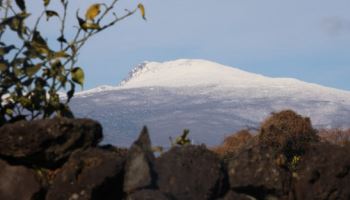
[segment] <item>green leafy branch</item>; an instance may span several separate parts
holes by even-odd
[[[54,115],[57,116],[74,117],[68,105],[76,90],[77,84],[83,87],[85,78],[83,69],[76,65],[78,60],[79,52],[81,49],[90,38],[132,15],[139,9],[142,16],[146,20],[144,7],[141,3],[132,11],[127,10],[120,18],[116,14],[113,10],[118,0],[112,0],[110,4],[102,3],[97,3],[90,6],[85,13],[85,18],[79,17],[79,9],[76,13],[76,17],[78,26],[74,37],[70,39],[66,37],[67,16],[69,5],[69,0],[60,0],[62,8],[61,12],[50,8],[51,4],[51,0],[43,0],[43,10],[37,18],[33,27],[29,27],[26,22],[31,16],[26,7],[26,0],[0,0],[0,14],[4,14],[0,18],[0,126],[7,123],[25,119],[32,120],[40,117],[47,118]],[[42,34],[38,26],[43,22],[44,16],[46,19],[46,23],[52,25],[51,18],[57,18],[59,21],[59,35],[57,40],[59,48],[55,49],[51,48],[47,39]],[[9,42],[4,38],[10,35],[16,38],[16,42]],[[105,18],[111,15],[115,16],[112,20],[106,23],[101,23]],[[66,98],[60,98],[59,93],[62,90],[66,91]]]

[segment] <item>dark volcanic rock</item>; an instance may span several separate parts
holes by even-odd
[[[219,200],[252,200],[252,197],[244,194],[239,194],[231,190],[222,198],[218,199]]]
[[[137,190],[148,188],[155,188],[155,180],[156,176],[154,170],[154,162],[155,158],[151,149],[151,142],[149,136],[148,131],[146,127],[144,127],[139,137],[133,144],[130,149],[128,153],[125,170],[124,186],[124,190],[127,194]]]
[[[229,179],[231,189],[238,193],[245,194],[260,199],[276,197],[278,199],[282,199],[289,195],[289,191],[291,184],[291,176],[288,170],[283,167],[285,163],[276,157],[274,150],[270,148],[265,148],[259,145],[256,141],[252,141],[238,152],[232,155],[226,160]]]
[[[165,153],[159,158],[156,161],[156,170],[158,174],[158,189],[171,198],[184,200],[189,199],[199,199],[203,200],[216,198],[225,193],[227,183],[225,183],[225,175],[220,160],[216,154],[210,151],[205,146],[196,146],[188,145],[190,146],[179,147],[175,147]]]
[[[81,200],[94,199],[99,199],[110,200],[121,199],[123,194],[122,190],[123,178],[123,169],[125,162],[126,154],[122,152],[112,151],[94,148],[91,148],[84,151],[80,151],[73,154],[54,179],[52,185],[49,189],[46,198],[48,200],[77,199]]]
[[[126,198],[126,200],[171,200],[168,198],[163,194],[159,191],[155,190],[140,190],[133,193]]]
[[[342,147],[326,143],[320,143],[312,146],[307,154],[301,158],[301,162],[298,167],[299,169],[297,172],[295,182],[295,193],[296,199],[306,199],[313,200],[311,199],[324,200],[350,200],[350,146]]]
[[[20,121],[13,124],[9,124],[5,125],[0,128],[0,157],[1,157],[11,163],[40,166],[44,167],[53,168],[57,167],[65,161],[74,150],[88,148],[86,147],[96,146],[102,137],[102,128],[99,123],[88,119],[76,119],[56,118],[54,119],[50,119],[38,120],[30,122],[24,121]]]
[[[40,193],[41,189],[40,183],[37,178],[34,171],[26,168],[22,166],[12,166],[4,161],[0,160],[0,200],[27,200],[34,199]]]

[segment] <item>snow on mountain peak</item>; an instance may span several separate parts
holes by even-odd
[[[167,145],[169,136],[174,137],[185,128],[191,129],[191,138],[209,145],[218,145],[224,134],[247,127],[258,127],[260,122],[272,112],[276,112],[285,109],[292,109],[303,115],[310,117],[314,125],[321,128],[329,127],[348,128],[349,124],[347,120],[350,115],[350,92],[322,86],[289,78],[273,78],[247,72],[234,68],[203,60],[188,60],[182,59],[163,63],[153,62],[144,62],[131,71],[128,78],[123,81],[119,86],[101,86],[87,91],[79,92],[70,104],[74,112],[80,117],[87,117],[95,119],[101,122],[104,128],[106,142],[115,144],[119,146],[127,146],[131,144],[140,128],[146,124],[152,132],[152,141],[161,146]]]
[[[333,88],[325,87],[320,85],[305,82],[292,78],[274,78],[248,72],[232,67],[205,60],[195,59],[178,59],[178,60],[163,62],[144,62],[132,70],[127,78],[123,80],[117,88],[121,89],[134,88],[159,87],[181,88],[186,87],[213,87],[221,91],[236,91],[237,89],[254,90],[254,93],[261,94],[265,91],[266,95],[271,94],[272,91],[280,94],[303,93],[302,96],[317,96],[321,95],[327,99],[341,99],[345,101],[350,102],[348,99],[350,92]]]
[[[236,83],[241,83],[250,80],[249,81],[265,79],[267,78],[259,75],[243,71],[239,69],[204,60],[192,59],[180,59],[178,60],[170,61],[161,63],[157,62],[145,62],[139,65],[130,72],[128,77],[121,82],[120,86],[125,87],[149,87],[153,86],[168,87],[194,86],[201,85],[224,85]]]

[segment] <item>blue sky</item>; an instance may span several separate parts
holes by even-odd
[[[141,1],[146,7],[148,21],[143,21],[138,13],[97,36],[88,42],[81,52],[78,63],[85,69],[86,77],[86,90],[103,84],[116,85],[123,79],[134,66],[144,61],[166,61],[181,58],[192,58],[205,59],[257,73],[275,77],[291,77],[332,87],[350,90],[350,0],[210,0],[149,0],[139,1],[119,0],[117,14],[122,14],[125,8],[132,9]],[[75,0],[71,1],[72,6],[70,11],[74,14],[76,8],[80,6],[81,16],[91,3],[106,2],[110,1]],[[73,23],[75,19],[72,15]]]

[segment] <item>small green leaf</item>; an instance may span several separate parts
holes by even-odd
[[[23,11],[27,10],[26,9],[25,1],[23,0],[15,0],[16,3],[19,8]]]
[[[8,23],[9,27],[14,31],[18,31],[20,28],[22,21],[19,17],[15,16],[16,17],[12,17],[7,20],[9,20]]]
[[[47,21],[52,17],[55,17],[53,16],[59,17],[59,15],[56,11],[50,10],[46,10],[45,13],[46,13]]]
[[[64,75],[60,75],[56,78],[60,81],[62,87],[66,88],[65,87],[67,81],[67,77]]]
[[[85,31],[87,31],[86,26],[85,28],[86,21],[79,17],[78,12],[76,13],[76,17],[78,21],[80,28],[84,30]]]
[[[21,69],[16,67],[13,68],[15,76],[18,77],[22,75],[23,73]]]
[[[51,70],[50,68],[51,74],[51,76],[62,76],[62,75],[65,71],[64,67],[59,59],[56,60],[50,64],[51,66]]]
[[[67,41],[63,35],[61,35],[58,39],[57,37],[57,41],[61,43],[67,43]]]
[[[36,65],[25,68],[25,72],[27,76],[28,75],[30,77],[32,77],[34,75],[41,69],[42,65],[41,63],[37,64]]]
[[[30,53],[32,54],[40,57],[40,55],[49,56],[52,52],[52,50],[50,50],[45,39],[41,36],[40,32],[35,30],[33,34],[33,36],[32,41],[28,44],[27,45],[28,51],[33,51],[33,49],[35,53]]]
[[[14,111],[12,111],[14,110],[10,108],[6,108],[5,112],[6,112],[7,115],[12,116],[13,116]]]
[[[11,30],[17,32],[18,36],[21,38],[23,38],[23,34],[27,34],[27,30],[24,24],[24,19],[28,17],[31,14],[24,12],[19,14],[18,14],[12,17],[8,18],[4,20],[0,23],[0,27],[9,26]]]
[[[33,34],[33,37],[32,42],[34,42],[42,46],[43,46],[47,47],[47,43],[46,40],[43,39],[40,33],[40,32],[35,30]]]
[[[142,18],[145,20],[147,20],[146,17],[145,12],[145,8],[143,4],[139,3],[138,5],[138,9],[140,10]]]
[[[96,16],[100,14],[101,10],[100,9],[100,4],[94,4],[90,6],[86,12],[85,16],[86,20],[94,20]]]
[[[50,1],[51,0],[42,0],[44,1],[44,5],[45,7],[49,5]]]
[[[0,72],[3,72],[7,70],[8,68],[8,63],[7,63],[4,61],[0,61]]]
[[[11,46],[0,47],[0,56],[3,56],[8,53],[12,50],[16,48],[14,45],[9,45]]]
[[[23,96],[19,98],[18,101],[23,107],[29,107],[31,104],[32,103],[31,100]]]
[[[72,70],[71,72],[72,80],[75,82],[79,84],[83,87],[85,77],[84,75],[84,71],[79,67],[77,67],[73,69]]]
[[[54,52],[52,56],[53,59],[60,58],[68,58],[71,56],[69,54],[62,50],[63,51]]]
[[[97,30],[101,29],[100,25],[95,23],[84,23],[83,25],[85,29],[96,30]]]

